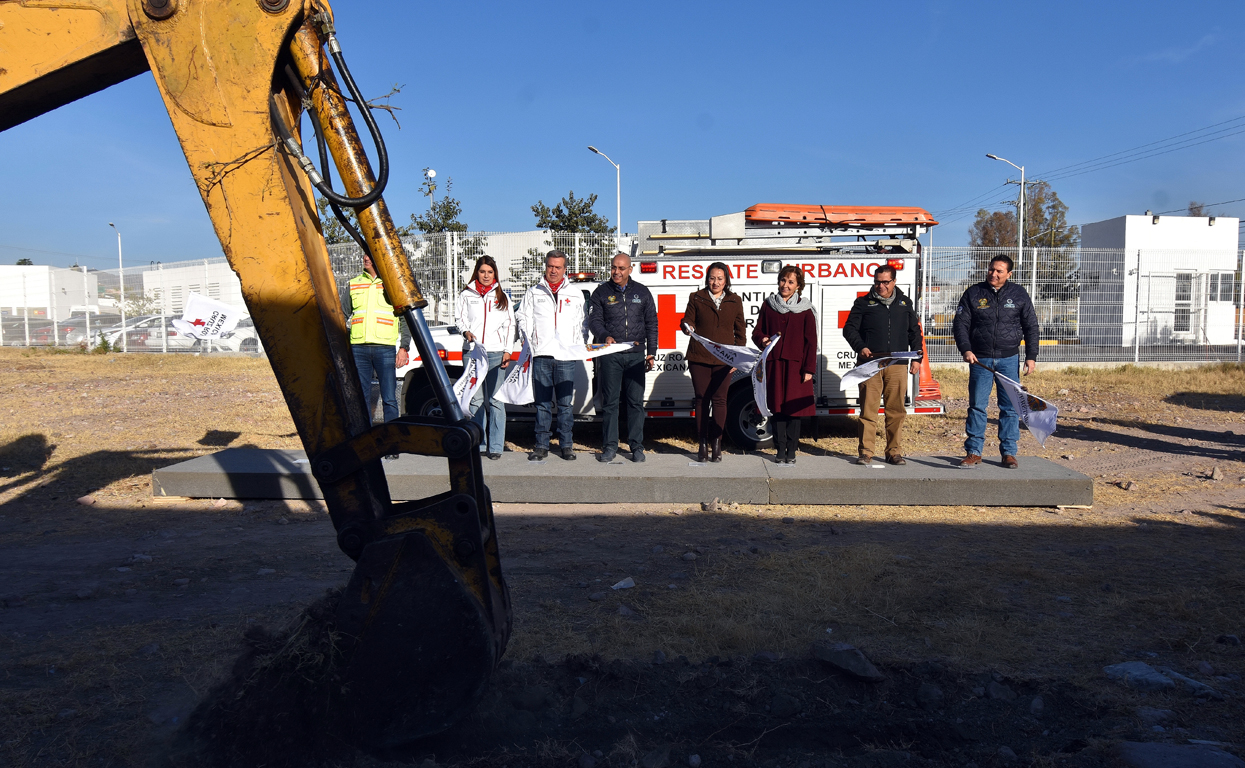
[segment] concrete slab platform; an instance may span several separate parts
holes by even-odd
[[[1022,456],[1020,469],[1006,470],[994,459],[974,469],[960,469],[951,456],[909,456],[907,465],[898,467],[878,462],[871,467],[859,466],[844,456],[800,456],[795,467],[777,466],[768,455],[724,455],[722,463],[693,466],[687,454],[646,454],[647,461],[638,465],[619,457],[609,464],[597,462],[595,453],[580,452],[572,463],[551,455],[543,462],[528,462],[526,453],[506,453],[497,461],[484,461],[485,478],[495,501],[541,503],[694,503],[711,499],[754,504],[847,504],[987,506],[1068,506],[1093,504],[1093,490],[1091,478],[1044,459]],[[154,495],[254,499],[312,499],[323,498],[302,451],[231,448],[153,471],[152,483]],[[449,489],[446,459],[404,455],[384,465],[394,500],[421,499]]]

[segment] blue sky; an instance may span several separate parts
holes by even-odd
[[[470,228],[503,231],[533,229],[532,203],[554,203],[570,190],[601,195],[596,210],[614,220],[614,168],[585,148],[593,143],[622,165],[623,230],[633,232],[638,219],[707,218],[761,202],[921,206],[935,212],[949,210],[1002,184],[1013,169],[984,157],[989,151],[1026,166],[1031,176],[1245,115],[1245,94],[1236,82],[1245,53],[1235,38],[1245,23],[1245,6],[1239,2],[1165,3],[810,2],[806,3],[428,3],[339,0],[333,5],[349,65],[368,97],[398,85],[401,128],[381,120],[394,166],[385,199],[400,222],[427,205],[417,188],[426,165],[451,178]],[[0,134],[0,262],[115,264],[114,221],[124,234],[127,264],[219,256],[220,249],[152,80],[148,73]],[[1054,182],[1073,223],[1245,197],[1245,134]],[[971,214],[936,228],[936,245],[966,243]],[[980,200],[992,205],[1015,195],[1008,187]],[[1215,209],[1227,217],[1245,214],[1245,202]]]

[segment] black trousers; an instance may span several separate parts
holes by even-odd
[[[710,443],[723,434],[727,416],[727,397],[730,381],[730,368],[724,364],[714,366],[691,362],[689,368],[695,394],[695,418],[699,443]]]
[[[643,448],[643,425],[646,414],[643,405],[646,365],[646,358],[642,351],[633,352],[621,352],[605,356],[595,360],[598,383],[601,395],[601,408],[603,443],[603,452],[617,451],[619,443],[619,412],[620,398],[626,402],[626,442],[632,451]]]
[[[779,461],[793,461],[799,441],[801,430],[801,418],[782,414],[773,414],[770,420],[774,429],[774,441],[777,454],[775,458]]]

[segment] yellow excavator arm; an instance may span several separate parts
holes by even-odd
[[[321,0],[0,0],[0,131],[146,71],[151,70],[225,254],[241,282],[242,291],[326,501],[341,549],[358,563],[338,607],[337,627],[348,645],[344,685],[352,731],[364,747],[389,747],[444,729],[471,710],[503,652],[510,630],[510,604],[499,561],[491,501],[481,476],[479,428],[463,418],[423,317],[425,302],[380,194],[387,174],[383,143],[341,55],[329,6]],[[396,313],[405,318],[447,418],[403,419],[374,427],[367,412],[316,207],[315,192],[358,214],[357,242],[370,253]],[[403,452],[448,457],[451,491],[431,498],[397,505],[391,500],[380,458]],[[319,154],[337,168],[345,190],[334,192],[326,180],[329,169],[306,158],[299,128],[305,110],[321,138]],[[347,109],[347,98],[355,101],[376,141],[381,165],[378,184]]]

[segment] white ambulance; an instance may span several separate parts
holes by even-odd
[[[914,301],[920,296],[920,235],[936,223],[924,209],[904,207],[862,207],[766,204],[707,220],[639,221],[639,238],[632,253],[633,279],[649,288],[657,304],[659,348],[655,365],[646,377],[645,406],[649,418],[692,418],[693,390],[684,354],[689,340],[679,329],[690,294],[704,287],[705,270],[712,262],[724,262],[731,271],[731,290],[742,297],[749,335],[765,298],[776,290],[778,272],[787,264],[799,265],[805,274],[804,296],[811,300],[818,315],[819,347],[815,386],[817,415],[856,415],[859,411],[857,388],[841,388],[840,375],[855,366],[856,358],[841,331],[855,299],[871,290],[873,270],[886,263],[896,268],[897,286]],[[748,377],[737,373],[728,398],[727,434],[738,447],[749,450],[768,444],[773,436],[757,411]],[[934,415],[943,412],[939,387],[926,363],[909,384],[908,412]],[[399,372],[407,412],[431,414],[438,410],[416,367]],[[577,421],[597,418],[590,362],[577,377],[575,408]],[[452,378],[456,359],[461,359],[461,339],[454,328],[446,328],[445,356]],[[521,418],[532,409],[509,407],[511,418]],[[597,285],[594,279],[581,287],[588,295]]]

